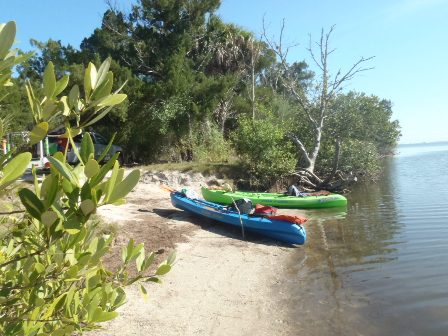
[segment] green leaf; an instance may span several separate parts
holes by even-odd
[[[93,315],[92,322],[94,322],[95,323],[108,321],[118,316],[118,313],[114,311],[110,312],[106,312],[101,310],[100,308],[96,308],[94,313]]]
[[[126,252],[127,257],[126,261],[130,260],[133,254],[134,248],[134,240],[132,239],[130,239],[126,248],[127,250],[127,254]]]
[[[97,105],[97,106],[101,107],[108,106],[113,106],[119,104],[124,101],[127,97],[127,95],[125,94],[113,94],[109,95],[99,101]]]
[[[86,69],[84,79],[84,85],[85,95],[86,101],[88,101],[92,90],[93,89],[96,82],[97,72],[95,67],[93,63],[89,62],[88,66]]]
[[[171,265],[167,264],[163,263],[165,264],[161,264],[158,268],[155,274],[158,275],[163,275],[169,272],[171,269],[172,268]]]
[[[12,73],[11,70],[5,70],[5,72],[3,74],[0,69],[0,88],[4,87],[2,86],[8,87],[6,86],[11,86],[12,83],[11,78]],[[7,91],[1,94],[3,95],[0,97],[0,101],[3,101],[9,94]],[[3,62],[1,60],[0,62],[0,67]]]
[[[60,329],[58,329],[56,330],[51,333],[51,336],[61,336],[72,335],[75,329],[73,325],[69,325],[64,327]]]
[[[11,255],[12,250],[13,252],[14,246],[14,240],[10,240],[8,244],[8,246],[6,250],[6,255]]]
[[[91,257],[92,254],[90,252],[86,252],[82,254],[77,258],[77,266],[81,268],[85,266],[90,261]]]
[[[67,293],[66,304],[67,308],[68,307],[71,305],[75,292],[76,289],[73,287],[71,287]]]
[[[69,77],[68,75],[64,75],[59,81],[57,81],[54,94],[56,96],[60,94],[67,86],[69,81]]]
[[[113,143],[115,137],[117,133],[115,131],[111,138],[107,146],[103,151],[97,161],[100,162],[102,161],[109,151]]]
[[[98,249],[98,244],[99,240],[98,237],[94,237],[90,243],[88,250],[89,252],[93,254],[97,253]]]
[[[99,285],[100,285],[101,280],[101,276],[97,273],[96,274],[88,278],[87,283],[87,288],[91,290],[95,288]]]
[[[95,295],[92,300],[87,306],[87,315],[89,321],[93,321],[95,313],[95,310],[98,309],[99,299],[98,295]]]
[[[92,213],[95,209],[95,204],[91,199],[87,199],[83,201],[82,200],[80,207],[81,210],[84,215],[85,216],[86,216]]]
[[[127,249],[124,247],[122,247],[122,251],[121,256],[123,262],[126,262],[127,258]]]
[[[71,113],[69,105],[68,106],[67,96],[62,96],[60,100],[60,106],[62,106],[62,112],[63,116],[67,117],[71,115],[69,114]]]
[[[79,233],[81,229],[81,223],[80,219],[76,216],[72,216],[63,223],[63,227],[65,231],[71,235]]]
[[[162,280],[157,277],[150,277],[146,279],[145,282],[152,282],[160,284],[162,283]]]
[[[43,199],[46,206],[46,207],[50,207],[53,203],[55,200],[59,190],[59,180],[58,175],[48,175],[44,180],[42,183],[40,194],[42,199]]]
[[[155,254],[156,253],[152,252],[146,257],[144,264],[144,270],[148,269],[153,263],[155,258]]]
[[[73,185],[69,180],[65,179],[63,179],[61,183],[63,190],[67,195],[72,193],[75,187]]]
[[[79,182],[77,178],[67,166],[66,164],[60,161],[54,157],[50,157],[48,158],[52,165],[62,176],[68,180],[74,185],[79,186]]]
[[[133,261],[137,259],[142,251],[144,251],[144,243],[141,243],[134,247],[134,249],[132,251],[131,258],[130,256],[129,261]]]
[[[33,145],[44,139],[47,134],[49,129],[49,125],[48,122],[41,122],[33,127],[32,131],[30,133],[30,145]]]
[[[78,187],[74,187],[71,193],[67,194],[66,194],[68,198],[69,203],[73,204],[71,205],[73,206],[79,202],[80,190],[80,188]],[[71,185],[73,186],[72,183]]]
[[[111,62],[111,58],[109,56],[101,65],[98,71],[97,78],[95,85],[95,89],[96,88],[101,85],[108,75]]]
[[[52,62],[50,61],[46,67],[44,73],[43,78],[43,82],[44,92],[47,98],[52,98],[55,92],[56,86],[56,80],[54,70],[54,66]]]
[[[173,264],[176,258],[176,253],[174,250],[168,257],[166,263],[170,265],[174,265]]]
[[[134,240],[130,239],[127,246],[122,248],[122,256],[123,262],[127,263],[127,262],[135,260],[139,255],[141,250],[143,249],[143,243],[138,244],[136,247],[134,244]]]
[[[108,202],[113,191],[117,182],[117,179],[119,167],[118,162],[115,162],[113,167],[112,170],[110,178],[108,179],[105,191],[105,202]]]
[[[136,267],[138,272],[142,271],[144,267],[145,259],[145,251],[143,248],[142,250],[136,259]]]
[[[92,91],[96,88],[96,86],[98,75],[97,70],[94,64],[93,63],[89,63],[90,70],[89,75],[90,79],[90,83]],[[90,65],[90,64],[92,64],[91,68]]]
[[[110,70],[105,79],[95,90],[92,95],[92,99],[94,100],[98,100],[103,98],[106,96],[110,95],[113,85],[113,74]]]
[[[25,88],[27,93],[28,103],[31,109],[33,116],[35,116],[37,112],[35,108],[34,99],[34,92],[31,85],[29,81],[27,80],[25,84]]]
[[[39,273],[43,273],[45,270],[45,266],[42,264],[38,262],[34,265],[36,271]]]
[[[24,188],[25,189],[21,189],[18,193],[22,203],[30,214],[32,216],[35,218],[40,220],[42,214],[45,210],[44,204],[39,200],[39,199],[31,190]]]
[[[98,184],[103,180],[106,175],[114,165],[118,157],[119,153],[115,153],[113,157],[105,164],[101,167],[99,173],[95,176],[94,176],[90,182],[92,188]]]
[[[131,173],[126,176],[126,178],[115,186],[109,198],[108,197],[108,202],[113,203],[114,203],[120,199],[125,197],[128,193],[132,191],[137,184],[140,178],[140,171],[138,170],[133,170]]]
[[[58,218],[58,215],[53,211],[45,211],[41,216],[41,220],[43,224],[47,226],[51,226]]]
[[[74,85],[70,91],[68,99],[68,103],[71,108],[75,108],[77,106],[79,97],[79,89],[78,85]]]
[[[141,292],[143,296],[145,301],[147,301],[148,297],[148,294],[146,289],[140,282],[139,286],[140,292]]]
[[[41,119],[47,121],[51,120],[51,118],[52,118],[60,112],[56,110],[58,106],[53,100],[46,100],[44,104],[43,103],[43,107],[41,115]]]
[[[61,152],[56,152],[53,156],[53,157],[61,162],[65,163],[66,161],[66,159],[63,153]]]
[[[125,199],[121,198],[123,199],[120,199],[112,203],[109,203],[114,205],[117,206],[123,205],[127,203]]]
[[[125,172],[124,168],[120,168],[119,167],[118,172],[116,179],[116,183],[115,183],[116,185],[121,182],[123,181],[124,173]]]
[[[89,179],[94,176],[100,171],[100,167],[97,161],[93,159],[90,159],[87,163],[84,169],[84,172],[87,178],[89,178]]]
[[[12,159],[3,169],[3,176],[0,180],[0,190],[4,188],[8,185],[14,182],[15,180],[23,175],[26,169],[27,169],[32,157],[31,153],[21,153]]]
[[[87,163],[90,158],[94,156],[94,145],[91,137],[89,133],[87,132],[83,134],[83,137],[81,142],[80,155],[82,160],[84,164]]]
[[[14,21],[10,21],[4,25],[0,28],[0,58],[1,60],[5,58],[5,57],[8,53],[14,42],[16,33],[16,25]]]
[[[92,194],[92,190],[89,183],[85,182],[81,189],[81,200],[84,200],[89,199],[93,200],[95,204],[97,203],[95,197],[94,199],[94,195],[95,193]]]
[[[111,106],[107,108],[100,113],[95,115],[94,113],[93,117],[89,118],[81,124],[81,127],[85,127],[84,128],[93,124],[94,124],[100,120],[110,112],[113,107],[114,106]]]

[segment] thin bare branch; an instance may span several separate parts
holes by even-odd
[[[319,69],[323,71],[324,70],[321,64],[317,59],[314,53],[314,51],[312,47],[312,38],[310,33],[309,36],[309,47],[307,49],[311,56],[314,62]]]
[[[367,71],[373,69],[373,67],[360,67],[360,65],[373,59],[375,57],[374,56],[366,58],[363,57],[353,64],[351,68],[343,75],[340,78],[341,70],[339,70],[333,81],[331,85],[333,87],[330,91],[330,95],[332,95],[336,94],[343,83],[348,81],[354,78],[354,76],[361,72]]]

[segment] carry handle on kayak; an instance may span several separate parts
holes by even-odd
[[[160,185],[160,188],[166,191],[171,192],[176,192],[176,190],[175,189],[170,187],[166,185],[162,185],[164,184]]]

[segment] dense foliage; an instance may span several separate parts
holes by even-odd
[[[101,60],[111,56],[111,69],[118,84],[127,83],[122,92],[130,98],[95,124],[95,128],[107,137],[117,132],[116,140],[124,149],[125,159],[129,162],[147,163],[165,161],[226,161],[254,156],[248,179],[256,179],[263,185],[273,184],[276,178],[307,166],[306,159],[312,156],[318,130],[319,155],[313,158],[312,172],[324,175],[334,170],[335,155],[338,154],[338,173],[355,175],[376,176],[382,155],[392,152],[400,135],[398,122],[392,120],[392,105],[389,101],[360,93],[343,93],[336,77],[334,83],[338,91],[320,84],[331,83],[325,74],[314,71],[304,60],[295,60],[289,63],[279,56],[279,46],[257,38],[251,33],[235,25],[223,22],[215,13],[220,4],[219,0],[139,0],[127,14],[112,7],[104,13],[101,26],[84,39],[79,49],[64,45],[61,41],[33,42],[39,52],[18,69],[19,77],[13,80],[20,84],[27,78],[35,90],[39,91],[46,64],[51,60],[58,76],[69,72],[74,83],[83,88],[83,69],[91,60],[98,67]],[[285,136],[280,142],[288,146],[275,149],[278,154],[289,153],[282,159],[276,157],[276,162],[285,162],[282,168],[274,169],[240,144],[253,142],[255,136],[244,129],[250,118],[255,122],[264,118],[262,110],[269,110],[280,122],[264,122],[263,127],[272,123],[273,132]],[[27,98],[16,87],[0,107],[0,117],[12,112],[17,116],[14,126],[18,129],[33,122],[30,118],[23,118]],[[255,135],[260,143],[271,141],[269,132],[259,132]],[[316,120],[321,116],[326,125],[310,122],[310,116]],[[287,133],[282,127],[274,131],[275,126],[285,123],[290,126]],[[319,101],[325,101],[325,114],[321,113]],[[359,154],[372,153],[368,160],[362,159]],[[291,154],[295,157],[296,165],[289,164]],[[230,134],[236,147],[231,150]],[[299,137],[303,150],[297,146]],[[290,145],[297,149],[289,152]],[[311,92],[306,100],[300,100]]]
[[[89,133],[85,133],[79,149],[74,143],[73,137],[82,133],[83,129],[95,124],[126,99],[126,95],[113,90],[115,85],[110,59],[106,59],[98,69],[90,62],[84,72],[82,89],[76,84],[69,86],[70,79],[67,73],[55,73],[54,63],[50,62],[42,71],[41,87],[28,81],[25,85],[31,118],[27,119],[34,125],[28,135],[30,145],[36,144],[47,136],[49,129],[62,125],[66,131],[60,137],[68,138],[80,163],[73,167],[66,162],[68,152],[57,152],[50,157],[51,171],[39,181],[33,168],[34,186],[23,186],[17,191],[21,204],[19,210],[4,213],[1,219],[0,250],[0,335],[70,335],[97,328],[99,323],[109,320],[118,315],[116,309],[124,304],[126,296],[123,287],[139,281],[142,293],[146,294],[145,281],[159,282],[159,277],[170,270],[173,257],[156,267],[153,266],[154,254],[145,255],[144,244],[136,244],[131,240],[122,250],[122,265],[118,270],[110,271],[102,263],[102,258],[110,249],[113,237],[99,234],[92,216],[100,206],[107,204],[120,204],[137,183],[140,176],[139,170],[134,170],[125,176],[125,171],[117,163],[118,153],[105,163],[101,163],[108,151],[98,156]],[[8,99],[8,93],[16,94],[20,81],[11,79],[13,66],[22,63],[29,55],[17,56],[16,50],[10,50],[15,38],[15,22],[0,25],[0,98]],[[0,153],[0,195],[4,201],[6,195],[13,193],[16,183],[30,165],[31,153],[12,151]],[[6,125],[16,119],[14,114],[14,119],[1,119],[0,137],[4,137],[7,129]],[[128,271],[131,267],[136,269],[132,276]]]
[[[278,123],[278,118],[273,117],[272,113],[264,113],[263,117],[254,120],[248,117],[240,118],[238,127],[234,132],[232,137],[236,148],[240,156],[241,163],[245,171],[249,174],[251,186],[259,189],[268,187],[294,170],[296,162],[292,145],[285,137],[286,131],[282,125]]]

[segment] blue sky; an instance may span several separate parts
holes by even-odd
[[[252,31],[257,35],[261,33],[263,16],[267,25],[269,35],[278,37],[281,21],[285,19],[285,43],[300,44],[290,52],[290,60],[305,60],[311,64],[307,50],[309,37],[318,38],[321,30],[336,25],[331,43],[336,50],[330,60],[331,70],[346,69],[362,56],[376,56],[370,64],[374,69],[363,73],[350,82],[347,88],[389,99],[393,102],[394,118],[399,120],[402,127],[402,143],[426,142],[448,140],[448,101],[445,97],[448,86],[448,0],[378,0],[374,1],[335,0],[223,0],[219,13],[226,22],[232,22]],[[15,20],[18,26],[17,46],[23,49],[29,49],[28,41],[31,37],[43,41],[52,38],[78,47],[83,38],[89,36],[94,29],[100,25],[102,14],[106,8],[104,0],[80,0],[76,1],[46,0],[13,0],[2,6],[0,13],[0,22]],[[123,9],[129,8],[130,1],[116,0]]]

